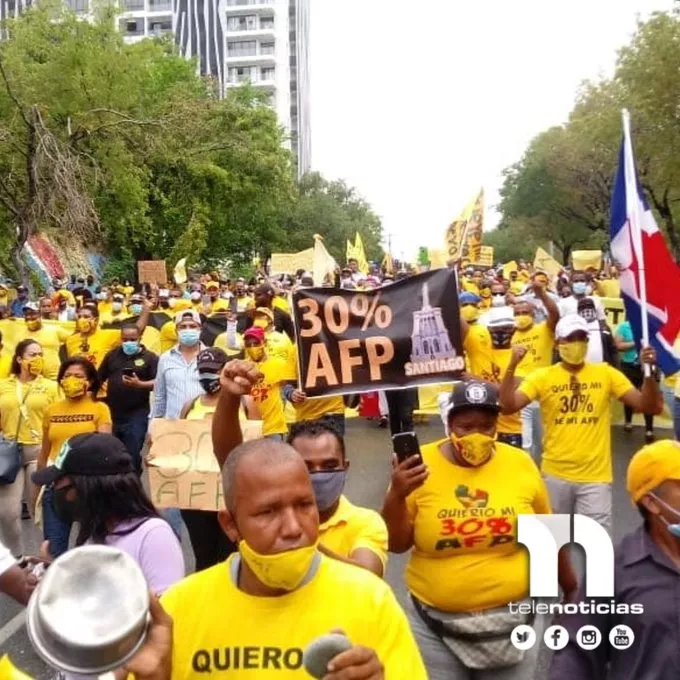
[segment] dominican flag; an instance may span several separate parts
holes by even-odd
[[[623,111],[624,135],[619,156],[619,162],[611,204],[611,251],[620,268],[620,283],[626,311],[626,317],[630,322],[638,345],[648,343],[657,351],[657,362],[664,374],[671,375],[680,369],[680,357],[672,349],[680,330],[680,269],[670,254],[650,208],[645,198],[637,177],[632,147],[628,111]]]

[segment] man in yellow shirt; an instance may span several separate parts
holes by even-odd
[[[44,322],[41,318],[38,303],[27,303],[24,308],[24,319],[26,330],[22,339],[32,339],[41,345],[43,350],[44,366],[43,375],[51,380],[56,380],[60,364],[59,352],[62,345],[72,333],[72,329],[68,328],[72,323],[62,325],[58,322]]]
[[[528,349],[526,354],[516,371],[516,376],[523,378],[537,368],[543,368],[552,364],[554,345],[554,331],[560,316],[557,304],[548,294],[546,289],[539,280],[535,280],[532,286],[532,293],[547,312],[547,320],[536,323],[535,319],[537,310],[535,305],[524,297],[518,298],[514,305],[515,324],[516,328],[512,337],[512,346],[520,345]],[[533,456],[539,462],[541,450],[540,410],[537,402],[533,402],[521,411],[522,429],[522,447]]]
[[[325,556],[316,548],[319,540],[319,518],[309,474],[298,452],[281,442],[259,439],[242,444],[230,453],[223,470],[226,509],[219,512],[220,525],[240,549],[225,562],[186,578],[166,592],[160,603],[173,622],[169,622],[154,602],[152,610],[153,622],[144,647],[125,668],[139,680],[194,680],[210,674],[222,677],[292,680],[311,677],[303,667],[303,651],[319,637],[340,629],[349,640],[348,648],[334,656],[318,677],[375,680],[406,678],[410,680],[425,680],[427,675],[406,618],[389,586],[365,570]]]
[[[386,566],[388,537],[386,525],[381,516],[375,511],[352,504],[343,494],[348,470],[350,464],[346,457],[344,438],[331,423],[323,419],[298,423],[292,426],[287,442],[302,456],[310,475],[320,519],[320,551],[336,559],[365,568],[382,577]]]
[[[288,381],[295,378],[291,370],[290,362],[275,356],[269,356],[265,343],[265,337],[263,328],[253,326],[244,332],[245,355],[248,359],[256,364],[261,376],[251,393],[260,410],[263,422],[263,436],[269,438],[283,440],[288,431],[284,413],[284,406],[282,394],[282,387]]]
[[[130,316],[125,309],[125,296],[121,293],[118,292],[113,294],[109,313],[104,311],[103,314],[99,308],[99,319],[102,324],[125,320]]]
[[[555,331],[560,363],[533,371],[515,388],[515,371],[528,350],[520,344],[514,347],[500,390],[501,404],[506,413],[518,412],[535,399],[540,403],[544,435],[543,442],[542,471],[555,513],[576,513],[590,516],[611,532],[611,488],[612,476],[610,399],[614,397],[638,412],[658,414],[663,410],[663,398],[654,377],[645,378],[642,390],[637,390],[621,372],[606,363],[590,364],[585,361],[589,336],[588,323],[578,315],[567,315],[560,320]],[[640,354],[641,362],[652,366],[656,357],[653,348],[644,348]]]

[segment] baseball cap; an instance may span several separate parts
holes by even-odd
[[[109,434],[101,433],[84,433],[70,438],[63,445],[53,465],[33,473],[31,477],[33,482],[38,485],[50,485],[65,475],[103,476],[123,474],[134,471],[132,459],[122,442],[117,438]]]
[[[219,283],[215,281],[209,281],[206,285],[206,289],[219,289]]]
[[[489,328],[494,328],[508,326],[515,327],[514,311],[512,307],[508,306],[504,306],[489,309],[486,326]]]
[[[251,327],[244,332],[243,336],[244,340],[250,337],[254,338],[261,342],[264,342],[265,336],[264,329],[257,327]]]
[[[200,374],[206,373],[209,374],[219,374],[226,363],[228,359],[227,355],[222,349],[214,347],[209,347],[200,351],[197,358],[197,369]]]
[[[568,314],[561,318],[556,327],[555,332],[556,339],[565,339],[574,332],[580,331],[588,335],[589,331],[588,323],[584,318],[577,314]]]
[[[28,310],[36,312],[40,312],[39,306],[37,302],[27,302],[23,307],[24,311]]]
[[[489,410],[495,413],[500,413],[499,391],[497,387],[490,383],[479,380],[465,380],[454,383],[453,390],[449,396],[448,403],[444,405],[443,410],[446,420],[453,413],[462,409],[469,408],[481,408]]]
[[[264,307],[258,307],[255,311],[255,315],[265,315],[271,320],[269,321],[273,321],[274,317],[273,311],[271,309]]]
[[[680,480],[680,443],[674,440],[659,440],[640,449],[630,460],[627,472],[627,488],[632,500],[636,503],[646,494],[668,480]]]
[[[188,318],[194,321],[200,325],[201,323],[201,319],[199,314],[196,310],[190,309],[185,309],[178,312],[175,316],[175,325],[178,325]]]

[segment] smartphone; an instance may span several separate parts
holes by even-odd
[[[131,368],[123,368],[121,372],[123,376],[133,377],[136,374],[135,369]]]
[[[422,463],[422,458],[420,454],[420,449],[418,439],[415,432],[406,432],[397,434],[392,437],[393,445],[393,449],[397,457],[398,462],[401,463],[412,455],[419,455],[421,465]]]

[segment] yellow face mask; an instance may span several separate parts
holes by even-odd
[[[265,329],[269,326],[269,321],[267,318],[259,317],[260,318],[255,318],[253,325],[260,328]]]
[[[72,399],[86,395],[88,385],[87,380],[81,377],[75,376],[67,376],[61,380],[60,385],[66,397]]]
[[[466,463],[472,466],[477,467],[482,465],[490,459],[495,447],[496,438],[480,433],[474,433],[459,437],[451,432],[450,439],[452,444]]]
[[[586,357],[588,344],[587,341],[575,341],[571,342],[557,344],[558,352],[562,361],[573,366],[577,366],[583,363]]]
[[[245,350],[245,354],[247,358],[254,362],[258,362],[262,360],[264,356],[264,347],[247,347]]]
[[[242,558],[248,565],[259,581],[270,588],[291,591],[296,589],[304,579],[311,567],[317,551],[316,544],[288,551],[266,555],[258,553],[250,547],[246,541],[241,540],[238,547]]]
[[[78,332],[83,333],[88,333],[95,329],[95,321],[91,319],[85,318],[79,318],[76,322],[76,328]]]
[[[32,319],[34,320],[27,320],[26,323],[27,329],[32,332],[34,332],[40,329],[41,325],[41,324],[40,320]]]
[[[44,366],[44,360],[42,356],[36,356],[26,360],[22,360],[22,364],[28,368],[30,375],[35,376],[42,374]]]
[[[526,314],[523,314],[515,316],[515,323],[518,329],[525,330],[532,326],[533,322],[533,316]]]
[[[461,311],[461,313],[464,320],[470,322],[475,321],[479,318],[480,314],[480,310],[473,305],[463,305]]]

